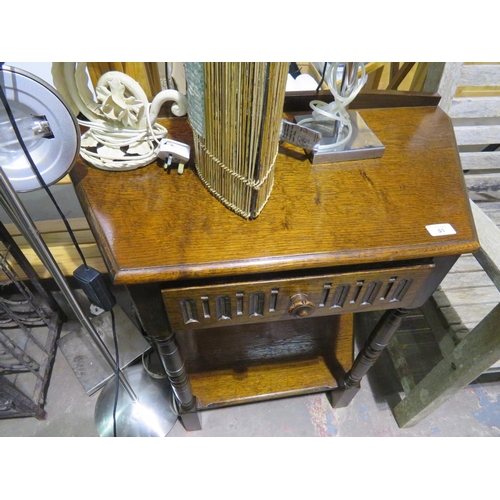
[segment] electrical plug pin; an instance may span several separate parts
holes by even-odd
[[[190,157],[190,146],[184,143],[183,143],[169,139],[163,139],[160,143],[158,154],[158,158],[165,162],[164,167],[166,171],[172,164],[177,164],[177,170],[178,174],[182,174],[184,170],[184,166]]]

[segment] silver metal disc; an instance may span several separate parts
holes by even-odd
[[[21,132],[29,152],[46,185],[54,184],[67,174],[74,164],[78,155],[80,146],[80,130],[76,119],[73,113],[55,89],[39,78],[23,70],[4,65],[0,71],[0,82],[16,120],[34,116],[45,116],[52,132],[54,138],[45,138],[41,137],[30,140]],[[0,148],[0,163],[16,192],[25,192],[35,190],[42,187],[39,182],[20,146]],[[0,104],[0,132],[12,128],[4,108]]]
[[[139,401],[134,403],[120,384],[116,414],[116,423],[117,437],[164,437],[170,432],[178,418],[172,408],[172,391],[168,379],[155,379],[149,376],[142,365],[134,365],[123,370],[123,372]],[[94,412],[94,419],[98,434],[102,437],[110,437],[114,436],[113,423],[113,409],[115,401],[116,378],[112,378],[102,390],[97,400]]]

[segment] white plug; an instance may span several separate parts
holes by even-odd
[[[173,164],[178,164],[177,171],[179,175],[183,173],[185,163],[190,159],[190,146],[184,143],[183,143],[169,139],[163,139],[160,143],[158,154],[158,158],[165,161],[164,169],[168,169]]]

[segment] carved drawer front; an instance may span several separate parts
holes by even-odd
[[[420,289],[434,268],[433,263],[414,266],[306,277],[221,284],[211,286],[172,288],[162,290],[163,299],[173,330],[180,330],[290,319],[402,307],[410,307]]]

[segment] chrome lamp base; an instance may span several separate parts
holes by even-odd
[[[130,366],[123,370],[128,381],[139,398],[134,402],[120,384],[116,412],[116,437],[164,437],[171,431],[178,418],[172,406],[172,391],[168,379],[156,379],[149,376],[141,364]],[[98,397],[94,412],[94,420],[99,436],[104,437],[114,437],[113,413],[116,391],[116,380],[114,376],[104,387]]]
[[[308,151],[312,164],[319,164],[376,158],[382,157],[386,147],[379,140],[357,111],[349,111],[350,120],[353,128],[350,140],[346,143],[334,149],[330,149],[316,152],[312,151]],[[322,148],[339,141],[343,136],[335,136],[333,130],[335,125],[324,125],[320,122],[309,122],[306,126],[321,133],[322,137],[320,144]],[[300,120],[306,118],[310,118],[312,115],[301,115],[296,117],[296,122],[300,124]]]

